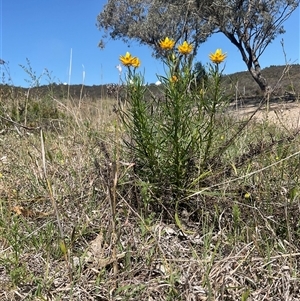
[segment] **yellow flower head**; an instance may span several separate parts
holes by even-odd
[[[138,68],[140,65],[140,61],[137,57],[133,57],[131,63],[132,66],[136,68]]]
[[[160,41],[159,43],[160,47],[164,50],[169,50],[173,49],[175,42],[174,40],[170,39],[167,37],[165,39]]]
[[[178,81],[178,77],[176,75],[172,75],[174,76],[171,76],[170,81],[172,83],[174,83]]]
[[[126,66],[131,66],[132,58],[131,54],[128,52],[126,52],[125,56],[120,56],[120,60],[123,65]]]
[[[123,65],[128,67],[132,66],[136,68],[140,66],[140,61],[137,57],[133,57],[129,52],[126,52],[125,56],[120,56],[120,60]]]
[[[183,44],[178,46],[178,50],[181,54],[186,55],[190,54],[192,52],[193,48],[192,44],[188,44],[187,41],[184,41]]]
[[[251,194],[247,192],[244,194],[244,198],[248,199],[251,198]]]
[[[214,52],[216,53],[211,53],[209,56],[210,60],[214,63],[217,64],[222,63],[225,59],[227,55],[225,54],[227,53],[222,53],[222,50],[220,49],[218,49]]]

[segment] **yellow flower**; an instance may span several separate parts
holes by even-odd
[[[188,44],[187,41],[184,41],[183,44],[178,46],[178,49],[181,54],[186,55],[190,54],[192,52],[193,48],[192,44]]]
[[[174,76],[171,76],[170,81],[172,83],[174,83],[178,81],[178,77],[176,75],[172,75]]]
[[[140,61],[137,57],[133,57],[131,63],[132,66],[136,68],[138,68],[140,65]]]
[[[216,53],[211,53],[209,56],[210,60],[214,63],[218,64],[223,62],[225,59],[227,55],[225,54],[227,53],[222,53],[222,50],[220,49],[218,49],[214,52]]]
[[[128,67],[132,66],[136,68],[140,66],[140,61],[137,57],[133,57],[129,52],[126,52],[125,56],[120,56],[120,60],[123,65]]]
[[[247,199],[251,198],[251,194],[247,192],[244,194],[244,198]]]
[[[160,47],[164,50],[169,50],[173,49],[175,42],[174,40],[170,39],[167,37],[165,39],[160,41],[159,43]]]
[[[125,56],[120,56],[120,60],[123,65],[126,66],[131,66],[132,64],[132,57],[130,53],[128,52],[126,52]]]

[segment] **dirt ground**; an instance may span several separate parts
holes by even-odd
[[[270,102],[269,105],[265,104],[261,105],[258,103],[245,104],[241,102],[237,102],[231,106],[232,112],[236,112],[239,116],[244,117],[250,117],[254,112],[255,114],[252,119],[258,121],[262,121],[268,119],[269,121],[279,125],[287,129],[300,129],[300,102]]]

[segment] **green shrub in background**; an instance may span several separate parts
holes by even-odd
[[[174,205],[191,190],[196,188],[210,172],[208,163],[210,158],[214,155],[214,146],[220,138],[220,132],[225,130],[218,127],[218,115],[228,103],[228,98],[224,96],[221,86],[222,71],[219,66],[227,56],[219,49],[210,55],[211,63],[208,71],[206,85],[194,86],[198,75],[194,70],[193,65],[194,57],[192,53],[193,46],[186,41],[176,47],[172,39],[167,38],[159,42],[162,50],[165,54],[165,63],[166,75],[157,77],[162,83],[163,99],[154,97],[151,101],[145,99],[145,90],[143,75],[136,70],[140,65],[140,60],[127,52],[125,56],[120,56],[120,61],[128,70],[125,79],[127,86],[127,102],[125,106],[119,108],[119,115],[125,127],[127,135],[125,141],[135,165],[135,174],[144,187],[150,187],[154,195]]]

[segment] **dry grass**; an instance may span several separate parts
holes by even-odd
[[[292,129],[276,113],[273,118],[278,117],[276,126],[270,119],[262,119],[259,112],[252,119],[232,150],[226,154],[226,158],[217,172],[210,178],[205,187],[200,187],[179,211],[181,227],[174,220],[173,213],[147,212],[134,184],[132,162],[127,158],[121,139],[122,130],[113,111],[113,101],[102,99],[96,102],[92,101],[69,102],[61,100],[56,102],[58,110],[63,111],[65,117],[61,121],[61,127],[43,131],[43,140],[40,128],[30,130],[14,124],[2,124],[0,140],[0,288],[0,300],[201,300],[300,300],[300,264],[299,241],[300,231],[299,136],[299,123]],[[62,226],[63,238],[59,231],[58,220]],[[239,124],[235,117],[227,121]]]

